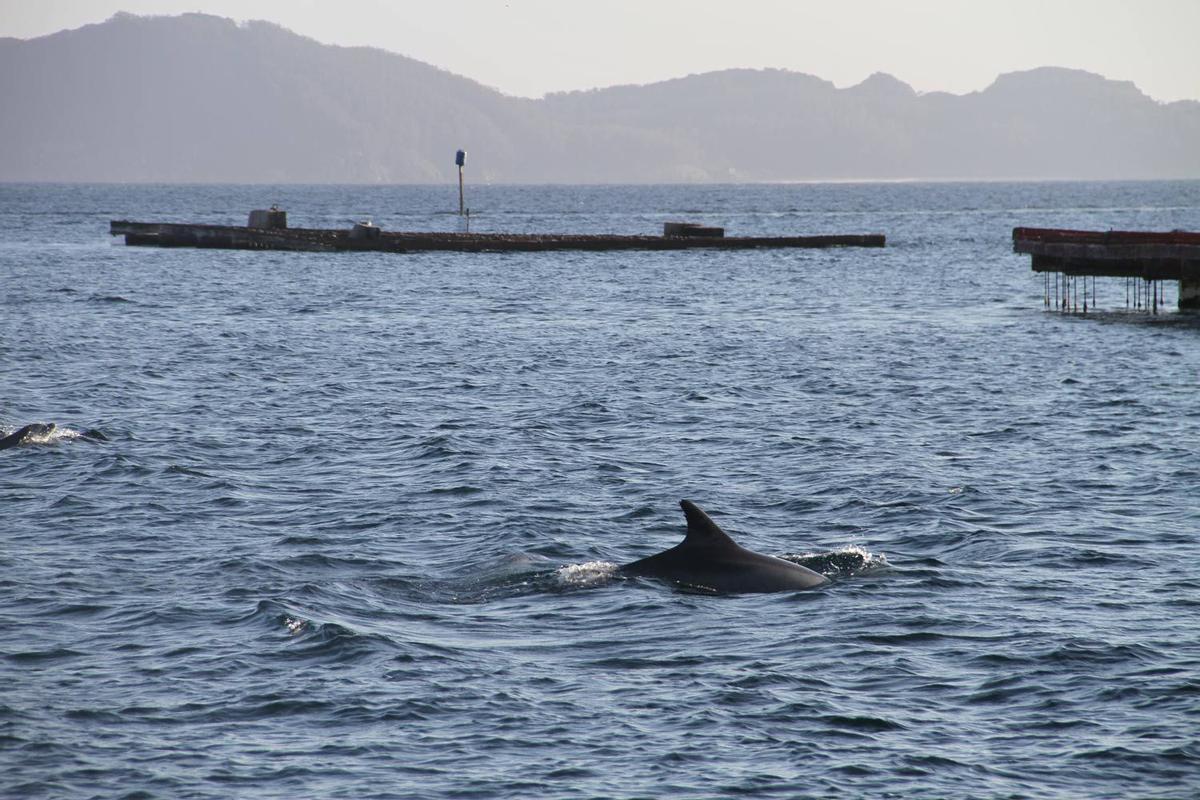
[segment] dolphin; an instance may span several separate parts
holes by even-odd
[[[57,423],[32,423],[22,427],[11,434],[0,439],[0,450],[16,447],[24,443],[28,438],[36,436],[47,436],[55,430]]]
[[[830,581],[820,574],[800,565],[782,559],[753,552],[738,545],[694,503],[684,499],[680,503],[687,520],[687,533],[682,543],[665,551],[620,567],[619,572],[626,575],[650,577],[670,581],[689,588],[721,593],[758,593],[809,589],[826,584]]]

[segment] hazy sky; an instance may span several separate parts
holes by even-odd
[[[1073,67],[1132,82],[1157,100],[1200,99],[1200,0],[826,0],[819,2],[776,0],[508,0],[392,0],[182,0],[0,0],[0,36],[29,38],[100,21],[121,10],[139,14],[174,14],[201,11],[240,20],[265,19],[325,43],[375,46],[417,58],[511,94],[535,97],[553,91],[647,82],[730,67],[776,67],[814,74],[844,88],[877,71],[889,72],[920,91],[970,92],[986,87],[1000,73],[1048,65]]]

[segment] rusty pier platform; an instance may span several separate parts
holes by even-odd
[[[1082,277],[1082,309],[1086,313],[1089,308],[1089,277],[1090,281],[1090,308],[1096,309],[1096,277],[1125,278],[1126,306],[1157,312],[1163,296],[1162,281],[1179,282],[1178,307],[1182,312],[1200,310],[1200,233],[1180,231],[1160,232],[1138,231],[1088,231],[1017,227],[1012,232],[1013,252],[1029,254],[1033,271],[1045,274],[1046,306],[1064,310],[1079,310],[1079,281]]]
[[[686,223],[666,223],[663,235],[458,233],[448,232],[391,232],[368,223],[359,223],[348,229],[324,229],[288,228],[282,210],[252,212],[248,226],[140,222],[115,220],[109,225],[112,236],[124,235],[126,245],[141,246],[330,252],[357,251],[404,253],[431,251],[485,252],[576,250],[604,251],[635,250],[866,247],[884,247],[886,238],[881,234],[766,237],[728,237],[722,229]]]

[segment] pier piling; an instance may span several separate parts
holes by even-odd
[[[1180,231],[1161,232],[1123,231],[1101,232],[1017,227],[1012,232],[1014,252],[1030,254],[1033,272],[1054,273],[1058,309],[1078,311],[1079,303],[1077,278],[1083,277],[1083,313],[1097,310],[1097,277],[1124,277],[1126,281],[1126,308],[1130,303],[1130,281],[1133,285],[1132,299],[1134,308],[1157,313],[1159,305],[1165,302],[1164,281],[1170,280],[1179,282],[1178,307],[1180,311],[1200,311],[1200,233]],[[1091,277],[1091,296],[1089,304],[1087,281]],[[1061,275],[1062,293],[1058,292]]]

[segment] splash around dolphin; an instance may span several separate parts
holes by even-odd
[[[649,577],[672,582],[687,588],[718,593],[762,593],[811,589],[830,583],[826,577],[798,564],[778,558],[753,552],[738,545],[700,508],[688,500],[682,500],[680,504],[687,519],[687,533],[683,542],[668,550],[620,567],[619,572],[625,575]]]
[[[50,436],[56,429],[56,423],[32,423],[24,426],[10,434],[0,439],[0,450],[16,447],[34,438],[44,438]]]
[[[96,442],[105,442],[109,439],[101,431],[94,429],[89,429],[82,432],[68,428],[61,428],[54,422],[48,423],[30,423],[19,428],[10,434],[0,437],[0,451],[28,444],[44,444],[58,441],[64,439],[83,439]]]

